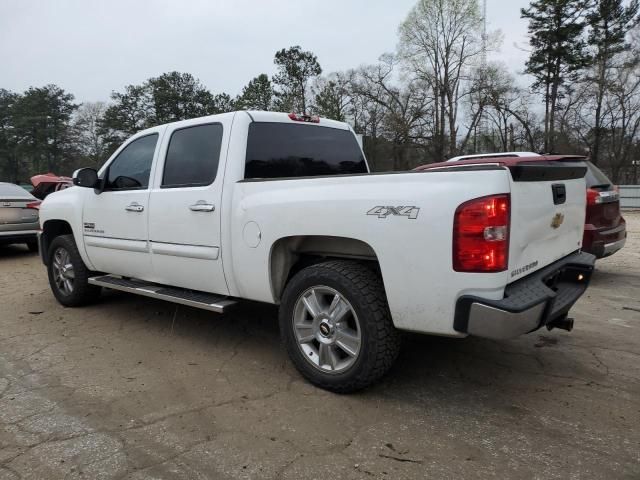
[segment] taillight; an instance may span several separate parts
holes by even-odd
[[[509,231],[510,219],[510,194],[501,194],[474,199],[462,204],[456,210],[454,219],[453,240],[453,267],[456,272],[498,272],[506,270],[508,266]]]
[[[40,201],[36,201],[26,204],[26,208],[30,209],[34,209],[39,210],[42,202]]]
[[[296,121],[310,123],[320,123],[320,118],[317,116],[312,116],[304,114],[302,114],[290,113],[288,116],[291,120]]]
[[[599,191],[591,188],[588,188],[586,192],[587,200],[587,205],[591,205],[589,206],[600,204],[602,203],[602,198]]]
[[[614,186],[612,190],[600,191],[589,187],[586,191],[587,203],[590,206],[619,201],[619,190],[617,186]]]

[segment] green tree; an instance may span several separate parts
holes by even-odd
[[[14,182],[18,180],[21,169],[21,167],[16,150],[17,144],[16,132],[14,126],[13,107],[20,95],[4,89],[0,89],[0,179]]]
[[[112,103],[106,110],[98,123],[98,133],[104,137],[107,144],[107,152],[111,153],[127,138],[140,130],[151,126],[154,118],[153,103],[147,85],[127,85],[123,93],[112,92],[111,97]]]
[[[214,113],[213,96],[200,82],[190,74],[173,71],[148,80],[146,86],[151,97],[154,111],[153,116],[153,124],[161,124],[181,120],[200,117]]]
[[[328,118],[339,121],[345,121],[346,117],[347,109],[350,103],[350,98],[346,80],[340,75],[334,75],[328,79],[320,79],[317,86],[317,91],[314,97],[314,113],[322,117]]]
[[[307,100],[309,81],[322,73],[321,67],[317,60],[317,57],[311,51],[303,51],[300,46],[294,46],[287,49],[282,49],[275,54],[274,62],[278,69],[278,73],[273,77],[273,81],[277,88],[275,92],[277,109],[281,111],[288,111],[307,112]]]
[[[122,93],[112,91],[111,98],[113,103],[107,108],[99,122],[98,134],[105,138],[108,146],[107,151],[112,152],[127,138],[138,131],[155,125],[231,111],[233,110],[233,103],[229,95],[224,93],[214,96],[195,78],[191,74],[174,71],[149,79],[141,85],[128,85]]]
[[[259,110],[268,111],[272,108],[274,91],[269,78],[266,74],[261,74],[252,80],[243,88],[242,92],[235,101],[236,108],[243,110]]]
[[[221,93],[214,96],[213,95],[211,103],[209,106],[209,114],[217,114],[222,113],[231,112],[235,110],[235,106],[233,101],[229,95],[225,93]]]
[[[17,139],[17,153],[30,163],[31,168],[29,173],[58,172],[65,162],[69,160],[68,155],[72,149],[70,122],[71,116],[78,106],[73,103],[75,97],[54,84],[37,88],[31,87],[15,101],[12,110],[13,121]]]
[[[533,0],[528,8],[521,9],[521,16],[529,21],[528,29],[530,36],[531,53],[526,65],[526,72],[534,76],[533,90],[542,92],[545,103],[545,152],[554,151],[556,139],[556,114],[563,94],[569,83],[576,80],[577,75],[589,62],[583,37],[585,21],[589,0]]]
[[[639,2],[634,0],[624,7],[622,0],[598,0],[587,16],[587,21],[589,28],[588,43],[591,48],[594,73],[591,79],[595,87],[595,113],[592,133],[593,137],[591,148],[591,160],[597,164],[600,159],[600,153],[603,135],[603,105],[606,97],[613,85],[611,78],[613,71],[619,68],[626,59],[618,55],[624,52],[628,52],[631,48],[630,44],[626,42],[628,32],[638,23]]]

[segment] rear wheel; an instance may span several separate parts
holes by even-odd
[[[304,377],[317,386],[340,393],[352,392],[366,387],[377,380],[389,370],[398,355],[400,343],[399,333],[393,326],[380,275],[360,263],[348,261],[330,261],[305,268],[294,276],[285,289],[280,310],[280,327],[284,345],[294,364]]]
[[[87,268],[80,255],[72,235],[63,235],[55,238],[49,247],[48,264],[48,273],[50,286],[55,297],[63,306],[74,307],[84,305],[94,301],[100,296],[101,288],[87,283],[91,273]]]

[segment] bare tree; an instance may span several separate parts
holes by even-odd
[[[374,66],[362,67],[353,74],[351,82],[352,95],[360,99],[361,104],[363,99],[370,105],[376,105],[376,134],[384,137],[391,142],[395,170],[404,170],[410,168],[408,153],[410,146],[418,144],[426,139],[428,130],[430,101],[426,94],[427,89],[418,79],[399,85],[393,82],[393,74],[398,61],[393,55],[383,55],[380,63]]]
[[[437,104],[433,110],[435,126],[433,140],[437,156],[443,157],[447,154],[453,154],[457,151],[458,111],[461,101],[469,92],[464,83],[470,79],[471,68],[482,52],[481,30],[482,20],[478,7],[477,0],[419,0],[400,27],[400,52],[402,57],[408,64],[411,72],[428,85]]]
[[[104,116],[107,107],[104,102],[87,102],[80,105],[74,116],[72,126],[74,134],[74,142],[76,151],[83,157],[90,162],[92,166],[100,166],[106,159],[108,149],[106,139],[101,133],[99,126],[101,120]]]

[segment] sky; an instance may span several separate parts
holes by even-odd
[[[152,77],[174,70],[194,74],[212,93],[226,92],[235,97],[249,80],[261,73],[274,74],[273,56],[277,50],[297,44],[315,53],[325,73],[344,70],[375,62],[382,53],[394,51],[398,41],[397,29],[417,0],[71,0],[0,0],[0,88],[20,92],[30,87],[55,83],[74,95],[77,101],[107,101],[112,90],[121,91],[127,84],[139,84]],[[520,8],[528,6],[529,0],[487,0],[488,30],[501,30],[503,38],[501,50],[490,54],[490,59],[501,61],[514,73],[522,71],[527,55],[526,22],[520,19]]]

